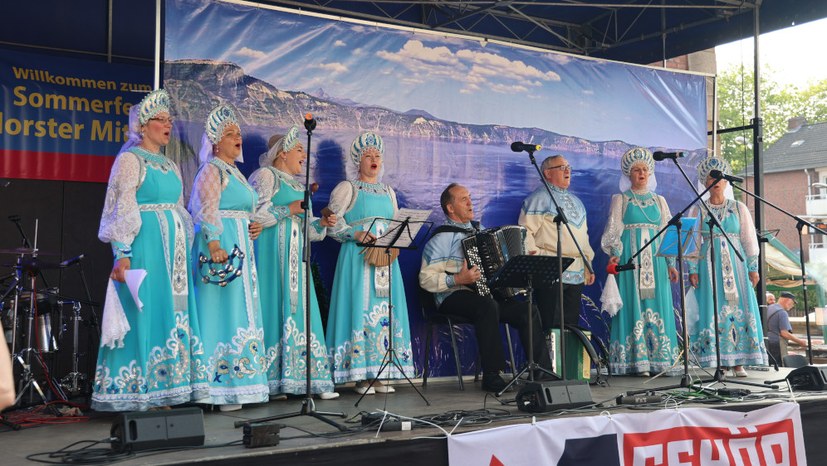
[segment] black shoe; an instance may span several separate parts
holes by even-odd
[[[504,390],[508,386],[507,382],[503,380],[501,376],[497,373],[498,374],[484,374],[482,381],[482,391],[493,392],[498,393]]]

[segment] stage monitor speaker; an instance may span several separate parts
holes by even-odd
[[[786,378],[788,383],[793,390],[823,391],[827,390],[827,365],[810,365],[794,369]]]
[[[593,403],[589,385],[586,381],[568,381],[536,382],[526,383],[519,391],[516,397],[517,406],[519,410],[534,413],[547,412],[561,409],[572,408],[589,405]]]
[[[150,449],[193,446],[200,446],[204,444],[205,436],[202,409],[195,407],[162,411],[122,413],[114,420],[110,430],[113,450],[120,451],[137,451]]]

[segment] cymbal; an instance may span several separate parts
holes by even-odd
[[[41,250],[37,250],[30,248],[17,247],[19,248],[10,248],[0,249],[0,254],[23,255],[34,255],[35,253],[38,255],[57,256],[61,255],[59,253],[49,252]]]
[[[35,258],[28,258],[20,261],[20,264],[10,264],[8,263],[0,264],[3,267],[16,267],[21,266],[24,270],[39,269],[54,269],[65,268],[65,266],[60,263],[45,262]]]

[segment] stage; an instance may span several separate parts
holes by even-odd
[[[317,411],[345,412],[347,418],[328,417],[345,426],[349,432],[339,432],[336,428],[310,416],[302,415],[272,422],[281,425],[278,446],[247,448],[241,445],[242,428],[234,428],[235,422],[301,411],[302,398],[249,406],[240,411],[224,413],[214,410],[204,410],[204,447],[175,449],[168,451],[138,451],[131,457],[114,456],[123,465],[158,464],[315,464],[389,464],[394,461],[410,465],[447,465],[446,432],[458,433],[505,425],[531,422],[533,415],[517,410],[515,401],[516,391],[508,392],[498,399],[480,390],[478,384],[468,377],[465,391],[459,391],[456,378],[429,379],[428,388],[422,391],[430,406],[407,384],[397,385],[396,393],[367,396],[355,407],[358,395],[348,388],[340,388],[341,397],[335,400],[315,400]],[[827,449],[823,440],[827,431],[827,392],[789,391],[785,382],[778,383],[778,389],[739,385],[743,381],[762,384],[766,380],[784,379],[791,370],[782,368],[778,371],[749,370],[750,377],[705,384],[712,389],[725,389],[717,396],[683,388],[660,391],[659,387],[680,384],[680,377],[610,377],[607,384],[590,386],[593,405],[576,409],[562,410],[535,414],[537,420],[569,416],[600,416],[608,413],[696,407],[748,411],[780,401],[799,401],[809,465],[818,465]],[[0,441],[4,465],[31,464],[26,456],[65,449],[76,442],[104,440],[110,438],[110,428],[117,415],[105,413],[85,412],[89,418],[47,418],[43,420],[62,424],[44,424],[15,431],[0,426]],[[363,427],[361,413],[387,411],[405,418],[417,418],[411,431],[377,431],[376,427]],[[649,389],[662,397],[662,401],[646,405],[616,405],[617,396]],[[4,413],[9,420],[18,419],[31,410],[18,410]],[[698,369],[691,369],[692,378],[710,379],[712,375]],[[744,397],[724,391],[746,389],[752,392]],[[107,443],[93,446],[104,452],[112,451]],[[40,455],[37,459],[54,462],[58,459]]]

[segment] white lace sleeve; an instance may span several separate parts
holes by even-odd
[[[200,233],[204,235],[207,242],[218,240],[223,230],[223,225],[218,211],[221,195],[224,188],[219,168],[207,162],[199,171],[195,179],[190,202],[190,210],[193,221]]]
[[[740,240],[747,256],[746,260],[749,265],[753,257],[757,260],[759,252],[759,245],[753,219],[748,208],[743,202],[736,201],[739,212],[740,232]]]
[[[184,201],[184,190],[183,188],[176,206],[176,211],[184,223],[188,243],[188,247],[191,247],[194,237],[194,227],[191,215],[186,209]],[[180,171],[180,167],[175,163],[173,163],[174,169],[176,174],[183,184],[183,179]]]
[[[394,210],[394,218],[398,212],[399,208],[398,206],[397,199],[395,191],[391,186],[387,185],[388,189],[390,195]]]
[[[270,227],[278,223],[279,218],[274,215],[273,206],[271,199],[276,194],[279,185],[272,171],[266,168],[262,168],[257,170],[251,174],[249,181],[250,185],[254,188],[258,195],[258,203],[252,220],[262,224],[265,228]]]
[[[616,194],[612,196],[611,202],[609,218],[606,224],[601,240],[601,249],[610,256],[615,256],[619,257],[623,252],[623,246],[621,238],[624,228],[623,220],[622,203],[623,194]]]
[[[337,224],[333,227],[328,229],[328,235],[336,240],[341,242],[353,239],[352,233],[352,227],[346,223],[344,216],[347,211],[351,206],[353,201],[353,187],[349,181],[343,181],[336,186],[331,193],[328,208],[334,212],[337,216]]]
[[[139,186],[141,166],[137,156],[130,152],[125,152],[117,156],[111,170],[98,235],[101,241],[111,243],[116,258],[131,257],[131,244],[141,228],[141,219],[136,197],[136,193]]]

